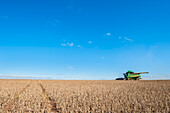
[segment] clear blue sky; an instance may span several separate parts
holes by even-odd
[[[136,72],[149,71],[150,75],[143,75],[143,79],[170,79],[170,6],[170,0],[1,0],[0,5],[0,78],[35,78],[58,79],[94,79],[98,80],[107,79],[111,80],[117,77],[123,77],[122,73],[128,70],[132,70]]]

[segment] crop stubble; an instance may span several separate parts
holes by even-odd
[[[163,112],[167,113],[170,112],[170,80],[160,81],[101,81],[77,81],[71,80],[73,81],[59,80],[47,80],[35,81],[25,80],[0,80],[0,112],[3,112],[4,106],[9,106],[10,102],[16,97],[15,95],[22,92],[15,101],[15,103],[7,112],[11,113],[16,112],[41,112],[45,113],[56,112]],[[28,83],[31,86],[27,87]]]

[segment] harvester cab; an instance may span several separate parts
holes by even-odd
[[[135,73],[133,71],[129,70],[128,72],[124,73],[124,79],[127,80],[137,80],[141,79],[141,75],[139,74],[145,74],[149,72],[145,72]]]

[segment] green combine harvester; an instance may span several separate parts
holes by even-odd
[[[124,78],[118,78],[115,80],[140,80],[141,79],[141,75],[139,74],[148,74],[150,72],[146,72],[134,73],[133,71],[129,70],[128,72],[124,73],[122,74],[124,74]]]

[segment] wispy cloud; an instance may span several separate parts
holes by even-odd
[[[94,43],[92,41],[88,41],[89,44]]]
[[[74,43],[67,44],[71,47],[75,46],[74,45]]]
[[[61,46],[66,46],[66,44],[62,43]]]
[[[118,39],[124,41],[133,42],[133,39],[125,37],[119,36]]]
[[[131,42],[132,42],[134,41],[130,38],[124,37],[125,40]]]
[[[70,78],[70,75],[64,76],[28,76],[14,75],[0,75],[0,78],[3,79],[49,79],[64,80],[82,80],[84,79],[78,76],[71,76]]]
[[[1,78],[11,78],[24,79],[51,79],[51,77],[47,76],[37,76],[33,75],[31,76],[17,75],[0,75]]]
[[[66,46],[71,47],[75,46],[74,45],[73,41],[72,43],[61,43],[61,46],[66,47]]]
[[[163,76],[158,75],[152,76],[154,75],[148,75],[144,77],[143,78],[143,79],[147,79],[156,80],[163,80],[170,79],[170,75],[161,75]]]
[[[104,35],[108,36],[111,36],[111,33],[107,33]]]
[[[72,42],[64,40],[63,41],[61,44],[61,46],[66,47],[75,47],[79,48],[84,47],[82,45],[76,42]]]

